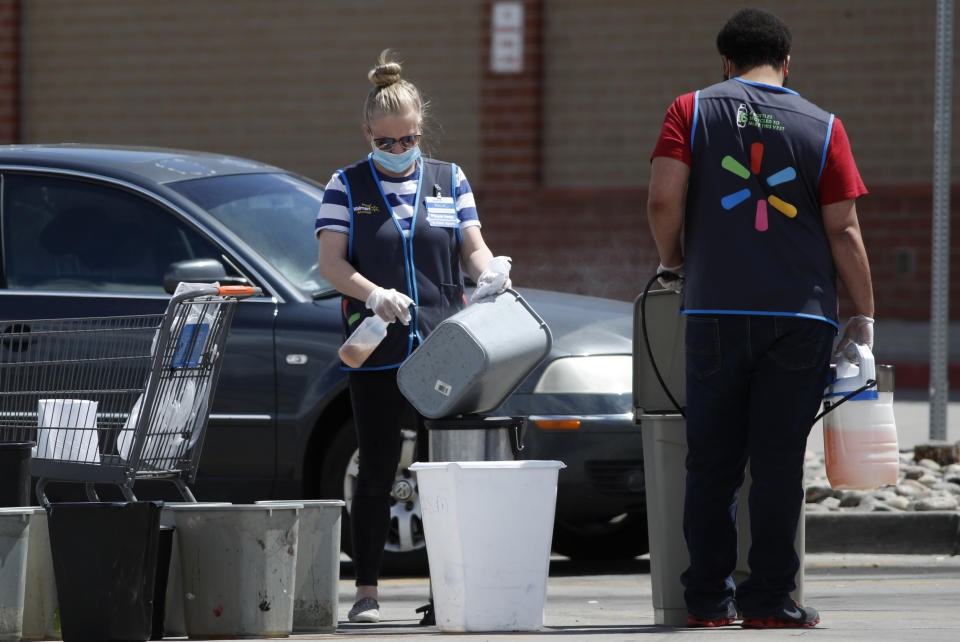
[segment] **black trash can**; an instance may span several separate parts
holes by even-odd
[[[165,603],[172,552],[172,546],[175,530],[174,526],[160,526],[159,531],[157,558],[157,566],[154,585],[154,594],[152,616],[152,629],[151,640],[162,640],[165,634],[164,624],[165,618]]]
[[[49,508],[49,534],[60,613],[62,639],[67,642],[147,641],[152,635],[155,582],[158,562],[159,530],[162,501],[143,502],[98,502],[52,503]]]
[[[0,507],[15,507],[30,506],[31,486],[30,464],[32,457],[32,449],[36,442],[26,441],[24,442],[0,442]]]

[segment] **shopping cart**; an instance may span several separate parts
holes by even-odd
[[[44,488],[50,481],[83,483],[89,501],[99,501],[94,483],[116,484],[128,501],[136,501],[132,487],[137,479],[171,480],[186,501],[196,501],[187,484],[195,480],[211,404],[219,375],[226,339],[238,299],[261,294],[257,287],[181,284],[163,314],[78,318],[0,321],[0,441],[35,441],[31,467],[32,476],[37,478],[36,497],[45,506],[50,505]]]

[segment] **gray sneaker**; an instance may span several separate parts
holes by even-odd
[[[369,597],[364,597],[356,602],[350,610],[348,614],[348,621],[355,623],[376,623],[380,621],[379,605],[376,599]]]

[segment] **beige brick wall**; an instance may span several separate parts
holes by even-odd
[[[738,0],[683,0],[679,2],[639,2],[628,0],[546,0],[545,13],[545,182],[552,186],[647,185],[649,157],[666,109],[676,96],[718,81],[721,73],[714,37],[728,16],[745,3]],[[841,118],[852,140],[854,153],[867,184],[929,182],[932,171],[933,86],[936,2],[929,0],[780,0],[757,3],[782,16],[794,33],[790,87]],[[960,47],[954,35],[954,122],[960,117]],[[953,175],[960,169],[959,127],[954,126]],[[955,32],[960,35],[960,11],[955,11]]]
[[[369,86],[364,75],[381,48],[391,45],[400,52],[410,76],[434,102],[433,154],[457,162],[479,180],[479,96],[483,66],[480,0],[408,0],[401,4],[379,0],[82,0],[23,0],[22,140],[30,142],[75,141],[176,146],[234,153],[273,162],[325,181],[331,170],[359,158],[366,150],[358,133],[359,105]],[[666,108],[676,95],[717,81],[720,71],[713,38],[725,19],[742,3],[738,0],[686,0],[669,4],[628,0],[544,0],[543,179],[546,186],[646,185],[649,156]],[[791,86],[841,118],[849,131],[857,160],[868,184],[929,182],[932,163],[931,151],[935,6],[934,0],[777,0],[761,3],[785,18],[795,32]],[[960,47],[955,47],[954,97],[960,96]],[[960,145],[954,145],[954,173],[960,166]]]
[[[334,169],[359,159],[368,151],[360,129],[360,106],[370,86],[365,76],[382,47],[394,47],[404,62],[406,73],[432,101],[435,115],[431,146],[436,157],[459,162],[470,175],[478,173],[479,2],[333,0],[23,0],[23,142],[93,142],[181,147],[230,153],[278,164],[325,182]]]
[[[22,0],[21,139],[27,142],[83,141],[199,148],[262,159],[325,181],[332,171],[367,153],[359,128],[359,107],[369,87],[365,73],[383,46],[398,48],[410,75],[435,103],[434,155],[463,164],[476,190],[485,237],[495,252],[514,256],[515,284],[632,299],[657,261],[645,216],[649,159],[665,110],[676,95],[716,82],[721,74],[714,35],[741,0],[682,0],[670,3],[635,0],[526,0],[528,69],[508,77],[488,72],[490,0],[153,0]],[[878,317],[916,320],[928,318],[935,0],[768,0],[759,3],[782,15],[795,32],[790,86],[843,119],[870,194],[857,203],[874,272]],[[960,121],[960,11],[955,13],[954,122]],[[916,255],[916,272],[903,276],[893,269],[903,251]],[[954,124],[953,185],[960,183],[960,125]],[[951,273],[952,290],[960,291],[959,262]]]

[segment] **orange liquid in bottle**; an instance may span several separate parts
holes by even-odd
[[[899,467],[899,453],[895,423],[893,417],[892,404],[882,401],[850,401],[839,406],[824,417],[824,444],[827,475],[831,486],[836,489],[868,489],[897,483]]]

